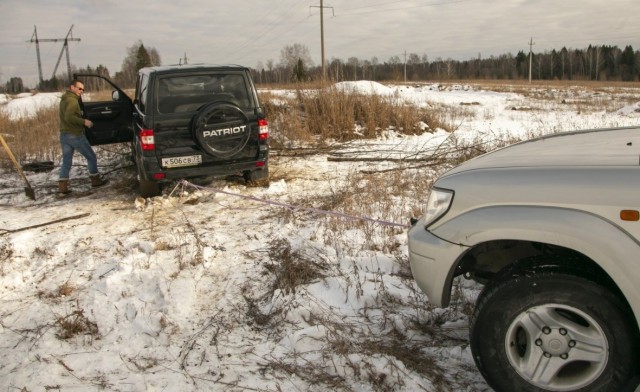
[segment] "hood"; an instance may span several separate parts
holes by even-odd
[[[562,133],[556,134],[518,143],[483,155],[466,162],[449,171],[447,175],[474,170],[513,167],[559,167],[582,166],[640,166],[640,127],[628,128],[604,129]]]

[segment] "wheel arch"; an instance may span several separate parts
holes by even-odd
[[[600,217],[580,211],[558,208],[522,207],[509,206],[480,209],[463,214],[437,227],[433,232],[437,236],[468,247],[455,264],[449,275],[448,284],[451,285],[454,277],[463,274],[484,284],[503,274],[518,268],[522,271],[545,267],[563,270],[604,285],[610,288],[628,304],[636,321],[636,327],[640,329],[640,276],[639,260],[636,255],[640,255],[640,244],[622,228]]]

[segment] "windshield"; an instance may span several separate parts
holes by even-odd
[[[204,74],[180,76],[170,76],[159,79],[158,84],[158,111],[165,114],[172,113],[194,112],[207,103],[215,101],[226,101],[237,105],[242,108],[250,107],[250,101],[243,74],[217,74]]]

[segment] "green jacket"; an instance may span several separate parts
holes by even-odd
[[[70,91],[66,91],[61,97],[59,109],[60,117],[60,132],[68,133],[79,136],[84,133],[84,120],[79,102],[79,97]]]

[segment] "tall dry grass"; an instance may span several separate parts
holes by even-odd
[[[60,149],[58,140],[59,136],[59,122],[58,107],[38,110],[34,117],[30,118],[21,118],[16,120],[10,119],[6,113],[0,111],[0,132],[9,146],[13,154],[20,163],[35,161],[56,161],[60,153]],[[11,161],[3,148],[0,148],[0,167],[7,167],[12,165]]]
[[[330,141],[342,142],[357,139],[368,139],[377,137],[385,130],[391,129],[404,134],[419,134],[427,130],[440,128],[451,131],[453,127],[449,120],[450,113],[418,107],[398,99],[398,97],[373,94],[364,94],[353,91],[341,91],[332,86],[321,89],[297,89],[294,96],[283,96],[268,92],[260,92],[261,99],[266,108],[275,147],[283,147],[294,141],[303,142],[314,142],[320,144]]]

